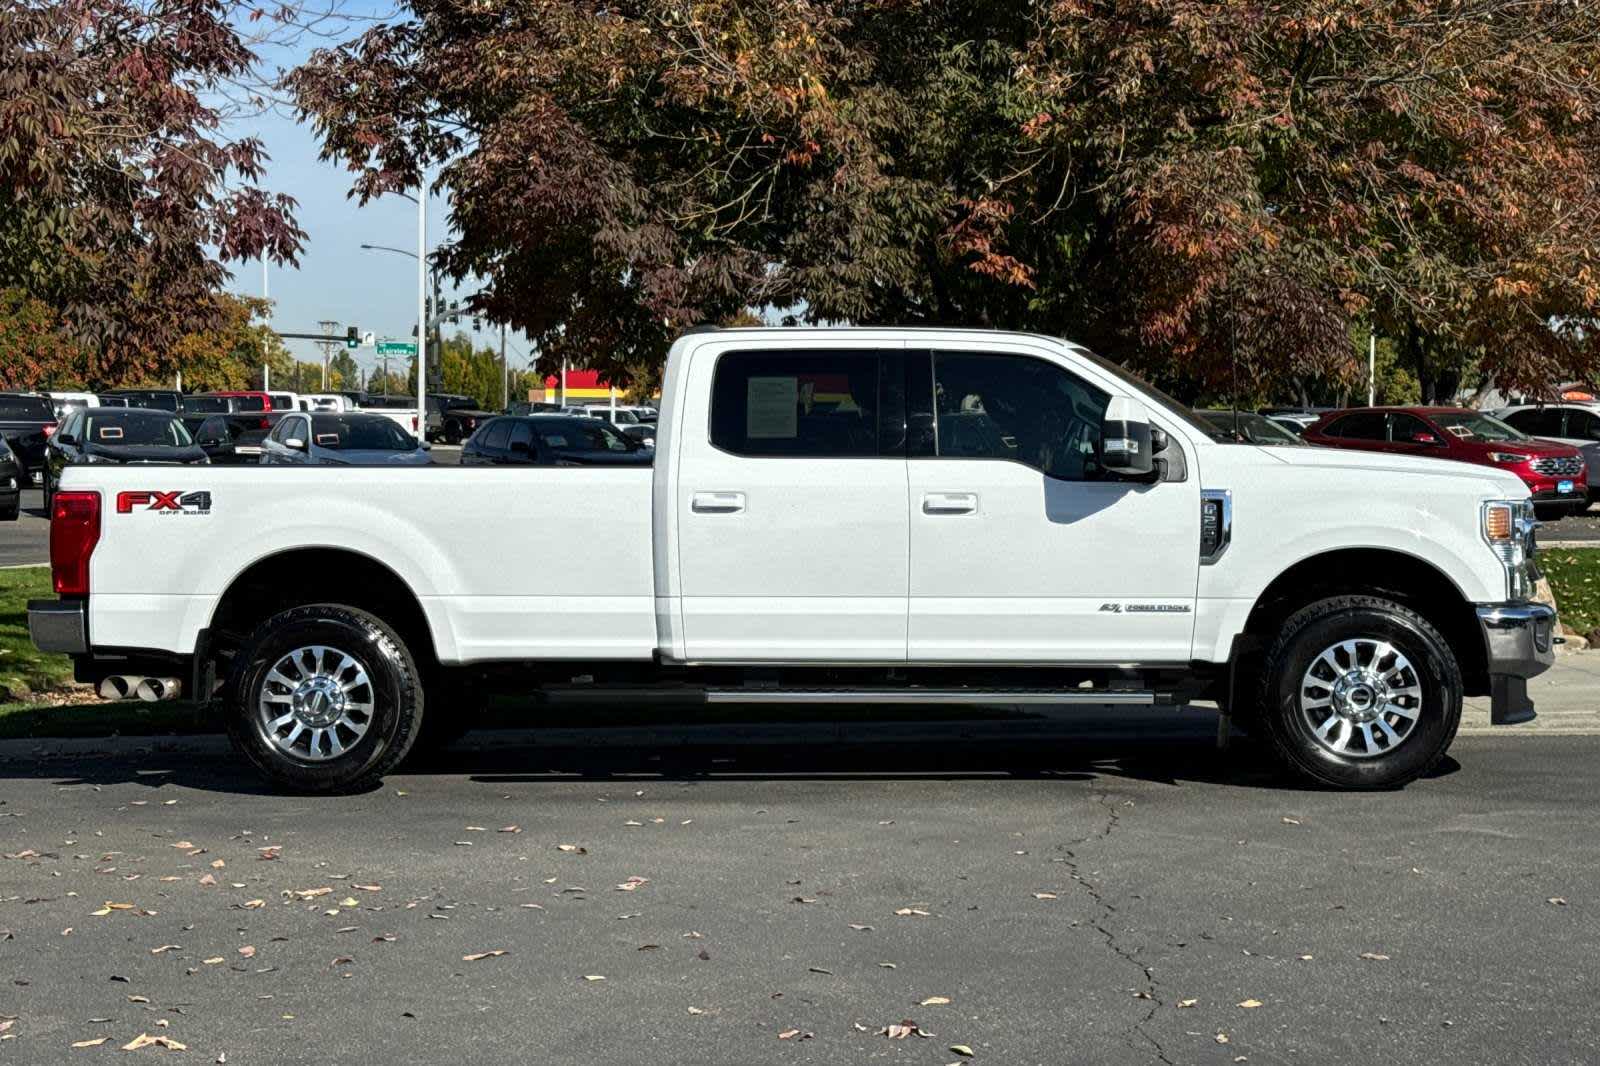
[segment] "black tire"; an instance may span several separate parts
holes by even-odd
[[[1264,660],[1259,715],[1268,741],[1280,761],[1300,776],[1325,785],[1354,790],[1395,789],[1430,772],[1444,756],[1460,725],[1463,683],[1458,662],[1448,642],[1428,620],[1406,606],[1380,597],[1352,595],[1316,601],[1287,618]],[[1319,739],[1307,715],[1324,713],[1301,709],[1301,685],[1308,671],[1324,650],[1347,641],[1384,641],[1409,661],[1421,702],[1409,731],[1390,749],[1379,746],[1375,754],[1339,754]]]
[[[269,618],[255,629],[233,660],[223,708],[232,744],[269,780],[292,791],[317,793],[358,791],[374,785],[405,758],[424,724],[424,698],[416,662],[398,634],[380,619],[356,608],[333,604],[295,607]],[[270,739],[257,705],[270,672],[294,649],[316,645],[335,649],[358,661],[370,680],[372,711],[364,733],[341,754],[320,759],[288,753]]]
[[[459,445],[462,441],[462,437],[459,425],[453,422],[447,422],[443,428],[443,435],[446,443],[453,445]]]
[[[9,504],[4,505],[0,505],[0,521],[14,521],[19,518],[20,510],[20,493],[13,497]]]

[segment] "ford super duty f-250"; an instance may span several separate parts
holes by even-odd
[[[30,627],[39,648],[72,654],[78,677],[112,696],[214,695],[235,744],[271,779],[302,790],[355,788],[393,769],[418,739],[457,728],[492,682],[557,696],[615,691],[729,702],[1151,704],[1214,698],[1302,775],[1349,789],[1397,786],[1429,770],[1453,740],[1465,695],[1490,693],[1496,723],[1532,718],[1525,680],[1551,664],[1555,612],[1528,599],[1537,576],[1529,491],[1516,476],[1479,466],[1383,454],[1225,443],[1181,405],[1082,348],[1053,338],[994,332],[896,329],[693,330],[670,350],[653,468],[70,467],[54,500],[50,547],[57,599],[30,603]]]

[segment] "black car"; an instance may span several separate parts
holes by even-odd
[[[562,406],[554,403],[527,401],[512,401],[504,413],[515,416],[525,416],[530,414],[549,413],[558,413],[562,411]]]
[[[143,408],[97,408],[83,408],[71,414],[52,437],[47,448],[44,490],[47,511],[65,466],[83,463],[142,464],[147,463],[180,464],[207,463],[208,458],[179,418],[168,412]]]
[[[465,395],[443,394],[434,394],[427,397],[428,409],[428,435],[431,440],[440,440],[449,444],[459,444],[471,436],[481,424],[495,417],[495,413],[480,408],[474,399]]]
[[[460,465],[620,466],[649,466],[653,460],[654,448],[625,436],[609,424],[597,419],[557,414],[537,414],[525,416],[496,416],[483,423],[462,448]]]
[[[19,393],[0,393],[0,435],[5,438],[20,464],[22,484],[26,487],[31,484],[31,471],[42,469],[45,462],[44,445],[57,426],[53,406],[48,398],[37,394]]]
[[[20,511],[20,499],[22,484],[22,472],[15,456],[7,444],[4,437],[0,435],[0,521],[13,521],[17,519]]]
[[[180,419],[197,444],[206,454],[213,464],[259,464],[265,438],[269,431],[261,428],[260,414],[206,414],[183,414]]]
[[[176,413],[183,409],[184,394],[176,389],[116,388],[100,394],[103,403],[108,399],[119,401],[118,406],[152,409]]]

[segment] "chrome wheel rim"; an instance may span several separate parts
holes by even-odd
[[[371,724],[375,707],[375,691],[362,661],[338,649],[319,645],[300,647],[280,657],[265,675],[258,701],[258,724],[264,737],[277,749],[299,760],[325,761],[342,755],[362,739]]]
[[[1322,650],[1304,673],[1299,692],[1299,709],[1317,744],[1340,757],[1373,758],[1393,752],[1413,734],[1423,709],[1422,688],[1415,668],[1404,654],[1388,642],[1373,638],[1359,638],[1340,642]]]

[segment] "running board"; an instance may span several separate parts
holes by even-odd
[[[1095,705],[1154,705],[1157,701],[1155,693],[1144,691],[919,689],[872,689],[842,690],[727,688],[705,690],[704,697],[707,704],[817,704],[936,705],[1055,705],[1072,704]]]

